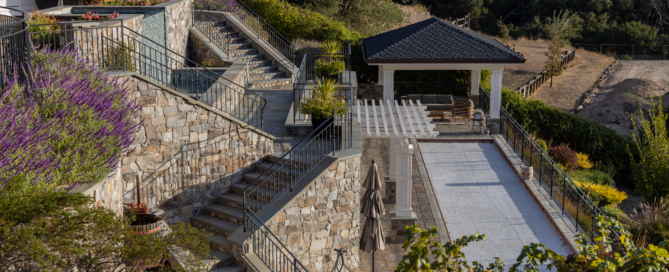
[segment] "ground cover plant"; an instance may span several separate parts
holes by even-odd
[[[478,233],[460,238],[450,242],[433,241],[437,234],[436,226],[424,231],[416,225],[406,227],[403,234],[407,237],[402,246],[405,252],[403,259],[396,267],[396,272],[441,271],[491,271],[499,272],[508,271],[512,272],[523,271],[531,272],[540,271],[541,266],[545,265],[549,269],[563,272],[574,271],[601,271],[605,272],[624,271],[666,271],[669,267],[669,248],[666,242],[660,242],[657,246],[652,244],[642,247],[636,246],[629,233],[615,220],[609,220],[601,216],[597,216],[594,221],[599,235],[591,242],[583,233],[577,234],[578,255],[562,256],[541,244],[535,243],[525,246],[520,253],[516,263],[506,270],[504,263],[498,258],[492,263],[486,265],[476,261],[469,262],[461,249],[471,243],[485,241],[487,237]],[[620,246],[613,240],[612,231],[623,234],[619,238]]]
[[[130,152],[129,148],[140,125],[139,114],[140,106],[128,97],[128,92],[119,82],[111,81],[96,65],[78,57],[74,52],[66,50],[55,51],[44,48],[33,52],[30,71],[34,82],[31,87],[19,81],[17,77],[8,79],[7,87],[0,97],[0,113],[7,118],[0,119],[0,154],[4,154],[0,161],[0,193],[22,192],[31,189],[51,189],[61,186],[70,186],[77,183],[97,182],[115,168],[123,154]]]

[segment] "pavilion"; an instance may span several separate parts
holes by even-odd
[[[433,17],[433,18],[371,37],[363,40],[363,58],[367,64],[379,66],[379,84],[383,86],[383,101],[394,99],[394,72],[400,70],[471,70],[471,97],[478,97],[479,91],[481,70],[491,70],[491,80],[490,119],[499,119],[501,103],[502,77],[505,65],[520,65],[526,61],[521,54],[514,51],[497,40]]]

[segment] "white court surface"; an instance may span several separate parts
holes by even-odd
[[[532,243],[540,243],[560,254],[567,256],[571,251],[525,186],[497,148],[493,143],[459,142],[418,142],[443,217],[452,240],[478,232],[487,235],[488,241],[472,243],[462,249],[469,262],[478,261],[486,266],[498,257],[503,260],[507,269],[514,265],[524,245]]]

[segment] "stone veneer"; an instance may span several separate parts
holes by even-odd
[[[367,83],[358,83],[357,96],[358,99],[365,99],[370,100],[374,99],[377,100],[383,97],[383,87],[382,85]]]
[[[142,190],[142,202],[147,203],[149,207],[162,209],[169,222],[189,221],[192,216],[202,213],[204,206],[217,202],[215,197],[229,191],[231,184],[241,182],[242,174],[254,169],[254,163],[266,155],[273,153],[272,136],[247,125],[237,123],[225,114],[193,100],[177,92],[151,84],[149,80],[133,73],[119,72],[115,74],[118,80],[124,80],[138,102],[142,105],[141,116],[144,120],[133,146],[136,151],[122,159],[121,174],[125,185],[125,198],[135,198],[135,179],[138,174],[141,178]]]
[[[358,256],[361,227],[360,223],[360,191],[361,187],[360,174],[360,155],[344,159],[336,160],[309,185],[300,192],[271,219],[265,224],[303,265],[310,271],[332,271],[337,257],[335,249],[339,248],[347,250],[344,262],[352,271],[357,272],[360,261]],[[252,244],[249,238],[246,246],[251,248]],[[237,246],[233,245],[233,251],[238,251]]]
[[[174,1],[175,0],[160,5],[165,4],[165,23],[167,47],[170,50],[181,56],[186,56],[189,31],[192,23],[192,0],[186,0]],[[175,58],[177,56],[171,56]]]
[[[202,63],[206,59],[213,59],[213,67],[224,67],[228,66],[221,58],[218,54],[217,54],[194,33],[193,34],[192,29],[188,39],[188,49],[189,57],[193,60],[198,63]]]
[[[91,197],[94,201],[95,207],[102,207],[114,211],[117,215],[121,215],[123,211],[122,195],[124,191],[124,184],[121,180],[121,168],[120,165],[115,169],[109,175],[98,183],[88,184],[82,184],[77,186],[70,191],[73,193],[81,193]]]

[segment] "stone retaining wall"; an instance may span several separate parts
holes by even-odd
[[[165,7],[165,27],[167,35],[166,40],[168,49],[173,51],[180,56],[186,56],[189,32],[192,22],[192,0],[186,0],[174,1],[168,3]],[[175,58],[174,54],[169,54]]]
[[[241,182],[242,174],[255,168],[254,164],[264,156],[273,153],[272,136],[230,121],[226,115],[201,104],[176,92],[153,85],[144,78],[135,74],[128,77],[127,73],[117,76],[117,80],[127,80],[127,84],[142,107],[141,117],[145,120],[136,138],[134,145],[135,151],[122,159],[121,173],[125,187],[125,198],[135,198],[135,176],[140,175],[142,190],[142,202],[147,203],[149,207],[163,209],[169,222],[189,221],[191,217],[202,212],[203,207],[216,202],[216,196],[230,191],[231,184]]]
[[[343,160],[338,160],[330,166],[305,190],[295,196],[294,200],[283,208],[273,219],[266,223],[268,227],[300,261],[310,271],[332,271],[337,256],[334,249],[339,248],[348,250],[345,256],[345,264],[354,271],[358,271],[359,263],[358,250],[361,227],[359,223],[360,211],[360,156]]]
[[[358,83],[357,94],[357,98],[360,99],[367,99],[368,101],[373,99],[377,100],[382,98],[383,96],[383,87],[384,86],[375,84],[367,83]]]
[[[122,195],[124,191],[124,184],[121,179],[121,168],[120,165],[115,169],[109,175],[98,183],[84,184],[79,185],[71,190],[72,193],[80,193],[89,196],[93,199],[95,207],[102,207],[114,211],[117,215],[121,215],[123,211]]]
[[[213,67],[227,67],[226,63],[222,60],[220,56],[217,54],[206,44],[197,36],[190,29],[190,34],[188,38],[188,51],[190,59],[198,63],[202,63],[205,59],[209,59],[213,60]]]

